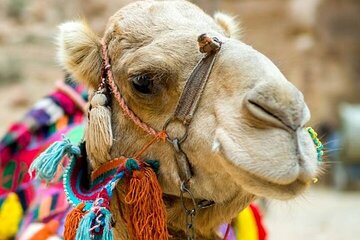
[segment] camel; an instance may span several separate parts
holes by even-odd
[[[109,19],[103,38],[111,61],[111,68],[115,83],[129,107],[140,119],[156,129],[161,129],[167,120],[172,115],[187,79],[197,63],[204,55],[198,51],[197,37],[204,33],[221,40],[223,44],[215,62],[199,105],[188,130],[188,136],[182,146],[183,151],[187,154],[193,174],[191,188],[194,198],[214,201],[214,206],[200,210],[196,216],[195,231],[198,239],[220,239],[216,231],[220,224],[229,222],[252,201],[258,197],[263,197],[286,200],[299,195],[309,186],[319,170],[316,150],[312,140],[305,127],[310,118],[310,113],[301,92],[287,80],[276,66],[266,57],[241,41],[240,30],[234,18],[223,13],[218,13],[212,18],[190,2],[177,0],[173,1],[140,1],[132,3],[122,8]],[[91,89],[97,89],[101,81],[102,71],[101,40],[84,22],[77,21],[61,24],[58,38],[59,48],[59,61],[65,69]],[[176,239],[185,239],[185,216],[180,199],[178,167],[174,158],[174,150],[171,145],[155,142],[143,155],[149,159],[156,159],[161,163],[158,177],[163,193],[167,196],[165,200],[169,233]],[[111,95],[111,121],[113,136],[112,146],[105,157],[90,156],[91,166],[95,168],[118,156],[131,156],[152,139],[126,117]],[[114,199],[111,206],[113,211],[115,223],[114,231],[115,239],[128,239],[128,233],[119,212],[118,205]]]

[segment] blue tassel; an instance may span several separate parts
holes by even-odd
[[[78,227],[76,236],[76,240],[93,239],[109,240],[113,240],[113,234],[111,228],[111,214],[109,210],[105,208],[101,208],[101,211],[100,209],[97,216],[93,211],[91,211],[84,216],[81,221]],[[98,226],[95,225],[98,224]]]
[[[69,157],[73,155],[80,155],[81,152],[79,147],[71,144],[70,140],[65,138],[61,141],[58,141],[52,144],[46,151],[41,154],[34,160],[29,169],[29,173],[31,177],[33,171],[37,172],[36,173],[36,177],[47,181],[51,181],[54,177],[56,173],[58,166],[65,155],[67,154]]]
[[[111,224],[112,218],[112,216],[108,209],[103,209],[102,212],[104,215],[103,219],[102,219],[104,226],[103,224],[103,229],[102,236],[99,238],[102,240],[113,240],[113,233],[111,228],[112,228]]]
[[[83,217],[79,224],[76,235],[76,240],[88,240],[92,239],[91,235],[91,231],[90,231],[92,224],[96,217],[95,213],[92,211],[90,211]]]

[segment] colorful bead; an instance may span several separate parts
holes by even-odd
[[[321,142],[317,137],[318,135],[313,128],[309,127],[308,126],[307,130],[311,137],[315,145],[317,153],[317,158],[320,163],[322,161],[322,157],[324,154],[323,148],[324,148],[323,144]]]

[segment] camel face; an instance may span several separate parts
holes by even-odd
[[[281,199],[287,199],[295,196],[302,192],[316,174],[317,170],[317,155],[311,139],[304,126],[311,116],[302,95],[281,73],[273,63],[260,53],[233,37],[236,31],[231,19],[225,15],[218,15],[216,21],[195,6],[185,1],[143,1],[131,4],[123,8],[111,17],[105,32],[104,39],[107,44],[113,72],[117,86],[131,109],[145,122],[157,129],[161,129],[168,118],[172,115],[187,78],[196,64],[202,56],[197,47],[197,37],[203,33],[219,38],[224,43],[216,61],[183,147],[188,156],[194,172],[192,191],[197,198],[214,200],[221,203],[238,197],[255,195]],[[92,88],[97,88],[101,78],[101,70],[100,39],[81,23],[72,22],[62,25],[59,39],[60,51],[59,57],[67,70]],[[125,117],[114,100],[112,106],[112,123],[115,141],[111,151],[111,157],[124,155],[131,156],[151,139]],[[158,143],[145,153],[145,158],[158,159],[161,165],[159,180],[165,192],[178,195],[179,182],[173,149],[168,144]],[[100,164],[102,160],[93,158],[93,165]],[[171,131],[182,131],[176,128]]]
[[[218,78],[212,81],[223,81],[220,87],[212,86],[217,93],[213,101],[215,120],[215,129],[213,137],[213,152],[219,154],[222,158],[223,168],[228,170],[235,181],[247,191],[256,195],[281,199],[291,198],[301,193],[316,175],[317,167],[317,155],[310,137],[304,126],[310,118],[310,114],[301,93],[290,83],[286,79],[271,61],[261,54],[250,47],[230,39],[225,45],[216,70]]]

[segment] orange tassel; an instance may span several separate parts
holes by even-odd
[[[31,237],[30,240],[45,240],[54,235],[56,235],[57,231],[59,227],[59,222],[56,220],[52,220],[46,224],[45,225],[45,226]]]
[[[129,190],[125,198],[125,203],[127,204],[129,216],[128,217],[129,221],[128,222],[129,233],[131,234],[133,239],[140,240],[168,240],[168,233],[166,223],[166,215],[165,206],[162,197],[162,191],[159,185],[156,175],[150,167],[146,167],[141,171],[133,171],[132,177],[129,184]]]
[[[69,213],[66,218],[64,226],[64,240],[74,240],[76,236],[78,226],[81,220],[86,213],[83,209],[85,205],[84,203],[81,203]]]

